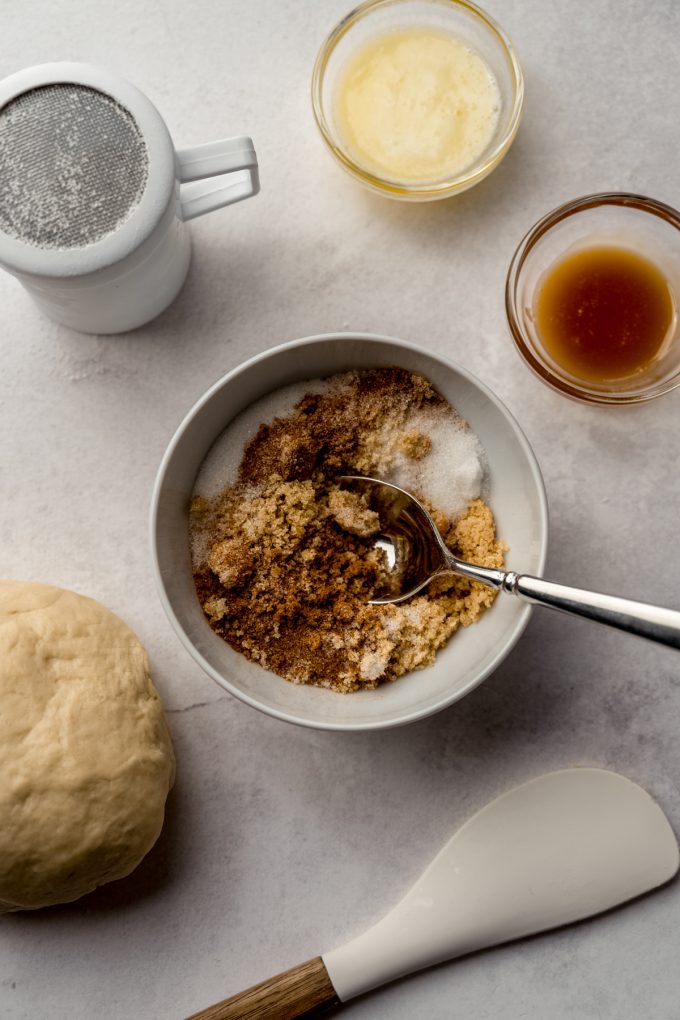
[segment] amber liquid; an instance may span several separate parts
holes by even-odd
[[[554,361],[573,376],[592,382],[616,381],[643,372],[657,357],[669,334],[675,315],[674,301],[666,278],[652,262],[632,251],[612,246],[594,246],[565,256],[549,269],[539,289],[534,309],[536,327],[544,348]]]

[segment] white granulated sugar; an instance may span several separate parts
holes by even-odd
[[[404,622],[414,627],[422,625],[427,614],[427,608],[423,600],[408,604],[397,606],[400,614],[400,622],[403,626]]]
[[[331,384],[329,380],[315,379],[296,383],[271,392],[246,408],[235,417],[217,439],[209,451],[201,466],[194,486],[193,495],[209,499],[216,498],[226,487],[237,483],[239,469],[246,447],[257,433],[261,425],[271,424],[275,418],[289,416],[295,405],[307,395],[326,392]]]
[[[382,621],[387,636],[391,638],[399,635],[403,625],[403,620],[400,606],[390,607],[391,611],[388,616],[384,609],[383,611],[384,615]]]
[[[367,650],[362,657],[359,668],[361,679],[366,682],[372,682],[378,679],[384,673],[387,668],[392,650],[392,645],[382,653],[375,651]]]
[[[465,510],[470,500],[481,496],[484,477],[484,451],[476,436],[463,420],[437,408],[413,412],[407,421],[406,431],[423,432],[430,438],[432,445],[429,453],[421,460],[414,460],[399,452],[395,458],[394,465],[387,480],[409,491],[416,491],[430,504],[453,518]]]
[[[199,528],[197,527],[191,529],[190,536],[190,551],[193,571],[202,569],[205,565],[213,543],[210,534]]]

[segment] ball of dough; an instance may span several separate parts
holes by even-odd
[[[128,875],[153,845],[162,828],[165,800],[174,778],[174,754],[160,699],[151,682],[146,653],[134,634],[117,616],[92,599],[50,585],[0,580],[0,912],[35,908],[74,900],[102,884]]]

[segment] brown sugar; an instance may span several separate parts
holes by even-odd
[[[380,523],[378,514],[365,505],[365,503],[359,495],[350,491],[334,488],[329,491],[328,502],[328,508],[334,520],[342,530],[358,536],[367,537],[374,535],[379,531]]]
[[[197,594],[212,628],[239,652],[290,681],[313,684],[344,692],[377,685],[432,662],[437,651],[459,627],[474,623],[495,598],[492,590],[454,574],[433,582],[424,593],[400,605],[374,606],[368,604],[385,571],[384,554],[373,543],[380,521],[361,496],[341,488],[337,480],[340,474],[368,474],[385,479],[406,460],[423,472],[441,435],[456,437],[467,430],[465,451],[475,439],[459,416],[424,377],[396,368],[339,374],[322,392],[306,393],[289,412],[260,427],[244,449],[237,480],[214,497],[193,499],[190,523]],[[446,542],[458,556],[489,566],[502,567],[505,545],[496,539],[492,512],[479,496],[465,499],[460,513],[447,513],[412,488],[434,514]]]
[[[400,439],[399,446],[402,452],[407,456],[415,460],[419,460],[426,456],[430,451],[432,446],[432,440],[426,433],[414,431],[403,433],[403,435]]]

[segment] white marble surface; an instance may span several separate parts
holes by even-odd
[[[2,443],[0,533],[3,575],[67,585],[102,600],[131,623],[147,646],[174,734],[179,772],[161,841],[132,877],[65,908],[3,918],[0,927],[0,1015],[7,1020],[178,1018],[351,937],[390,906],[460,822],[497,792],[545,770],[581,762],[609,766],[640,782],[659,800],[680,832],[680,673],[677,653],[547,612],[536,613],[522,640],[501,668],[469,697],[436,717],[397,731],[352,735],[305,731],[265,717],[224,694],[193,663],[170,631],[151,582],[146,511],[156,468],[173,430],[192,402],[224,372],[252,354],[299,335],[344,329],[392,333],[454,358],[489,384],[519,417],[543,468],[552,513],[549,572],[558,579],[680,606],[677,540],[680,439],[677,393],[637,409],[603,409],[570,403],[536,381],[513,352],[504,318],[503,283],[514,245],[537,217],[568,198],[600,189],[634,190],[680,204],[677,162],[680,95],[675,83],[680,5],[663,2],[489,0],[488,6],[514,40],[526,72],[527,99],[524,123],[505,163],[479,187],[449,202],[411,208],[367,195],[332,164],[316,135],[309,104],[309,76],[318,44],[349,6],[346,0],[193,0],[50,0],[0,4],[0,73],[56,58],[108,63],[142,87],[163,112],[179,146],[246,131],[254,136],[261,163],[262,194],[256,199],[194,223],[195,259],[187,285],[172,309],[147,328],[113,339],[76,335],[41,318],[14,280],[0,273]],[[348,1018],[549,1018],[553,1020],[665,1020],[677,1014],[680,985],[680,884],[601,919],[439,967],[346,1006]]]

